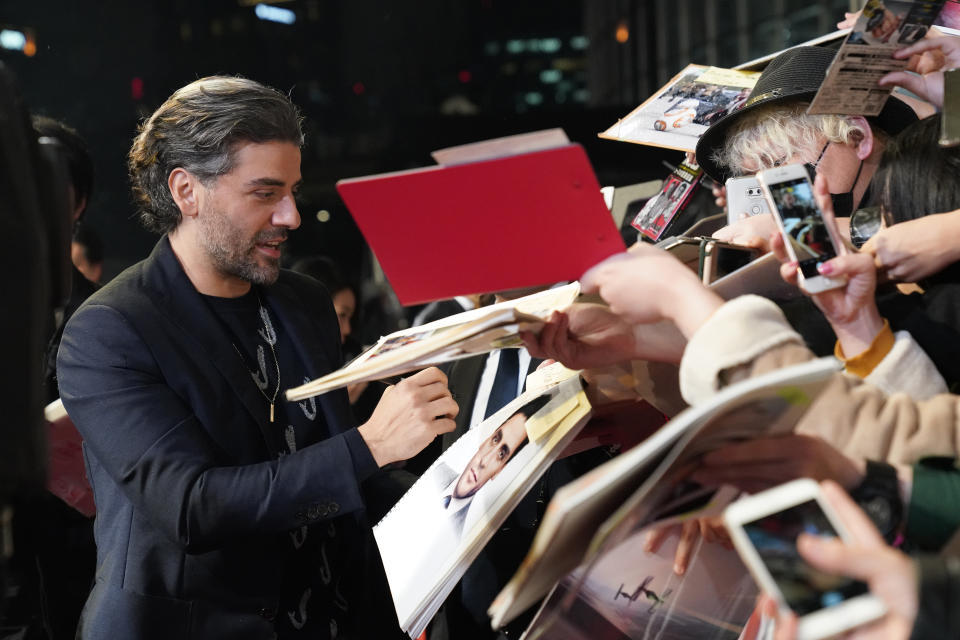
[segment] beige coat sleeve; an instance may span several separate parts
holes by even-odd
[[[838,373],[797,426],[797,431],[822,437],[850,456],[908,464],[928,455],[960,456],[960,397],[941,393],[920,402],[903,393],[890,395],[858,378]],[[692,338],[685,352],[680,369],[681,390],[689,404],[695,404],[729,383],[814,358],[774,304],[758,296],[745,296],[729,302],[719,309]],[[912,379],[912,386],[923,390],[943,381],[940,377],[928,378],[929,372],[910,348],[892,350],[890,355],[901,359],[899,364],[885,361],[885,366],[903,379]]]

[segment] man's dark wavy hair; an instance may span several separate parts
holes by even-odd
[[[301,116],[288,96],[255,81],[239,77],[212,76],[197,80],[176,91],[141,125],[128,155],[128,167],[134,199],[142,222],[147,229],[159,233],[168,233],[180,224],[181,214],[169,191],[168,180],[171,171],[179,167],[195,175],[206,185],[233,169],[237,143],[283,141],[302,146]]]

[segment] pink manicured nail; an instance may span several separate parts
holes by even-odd
[[[830,275],[834,270],[833,266],[828,262],[826,263],[822,263],[818,265],[818,272],[824,275]]]

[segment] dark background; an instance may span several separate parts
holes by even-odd
[[[156,240],[133,219],[124,160],[138,123],[178,87],[207,74],[240,74],[289,92],[305,115],[303,226],[290,240],[293,255],[321,253],[333,256],[356,278],[367,258],[365,244],[332,186],[338,179],[433,164],[428,152],[445,146],[552,127],[563,127],[571,139],[584,145],[602,185],[624,185],[665,176],[664,160],[675,163],[680,153],[597,139],[597,133],[612,125],[690,61],[729,66],[832,30],[848,0],[671,0],[542,0],[293,0],[271,4],[294,13],[293,25],[264,21],[250,0],[108,0],[93,2],[4,0],[0,2],[0,26],[25,30],[37,47],[33,55],[0,49],[0,57],[16,71],[32,111],[67,121],[87,139],[96,162],[96,191],[88,209],[88,222],[105,240],[107,278],[145,255]]]

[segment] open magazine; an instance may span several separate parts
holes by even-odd
[[[697,540],[684,575],[677,575],[673,570],[674,558],[679,541],[679,525],[687,518],[719,514],[736,494],[735,490],[724,488],[703,503],[678,516],[667,516],[636,532],[590,567],[581,567],[561,580],[544,603],[525,635],[525,639],[546,638],[553,640],[593,640],[598,637],[668,640],[737,640],[756,603],[757,588],[737,554],[719,545]],[[669,532],[665,541],[655,550],[647,550],[646,538],[655,529],[665,529]]]
[[[502,348],[522,346],[518,333],[523,330],[537,331],[554,310],[563,310],[576,300],[579,293],[579,283],[574,283],[501,303],[457,314],[420,326],[398,331],[381,338],[377,343],[341,369],[287,391],[287,401],[298,401],[355,383],[379,379]]]
[[[551,501],[529,552],[517,572],[488,609],[495,629],[506,624],[539,600],[562,576],[583,563],[601,556],[661,514],[663,505],[682,496],[688,488],[682,482],[689,464],[701,455],[731,441],[752,437],[785,433],[791,430],[839,367],[835,358],[824,358],[780,369],[730,386],[706,401],[683,411],[639,445],[561,488]]]
[[[744,104],[760,73],[753,71],[741,71],[691,64],[685,68],[655,94],[630,113],[598,136],[603,138],[693,152],[699,138],[711,124]]]
[[[546,386],[533,382],[527,391],[465,434],[447,449],[373,529],[401,626],[413,638],[420,634],[472,562],[524,496],[577,434],[590,416],[590,407],[576,372],[568,371],[565,380],[545,380]]]

